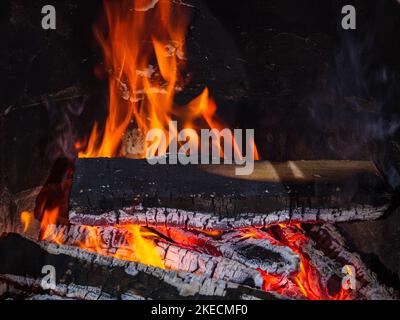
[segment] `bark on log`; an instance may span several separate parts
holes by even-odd
[[[300,161],[274,164],[267,162],[256,162],[253,175],[240,177],[234,175],[235,165],[149,165],[145,160],[97,158],[99,159],[77,159],[69,205],[69,216],[72,220],[78,217],[89,224],[113,223],[120,221],[151,225],[166,224],[170,226],[223,229],[253,225],[259,226],[288,221],[340,221],[374,219],[382,215],[391,205],[391,190],[382,178],[373,164],[367,161]]]
[[[74,247],[62,246],[56,244],[43,242],[34,242],[15,234],[10,234],[0,239],[0,277],[2,281],[29,288],[34,292],[53,294],[63,297],[92,300],[107,299],[201,299],[205,298],[222,299],[237,299],[246,298],[275,299],[280,296],[273,293],[265,292],[248,287],[186,273],[164,270],[132,262],[123,261],[109,257],[100,256]],[[44,290],[41,286],[41,281],[45,275],[41,273],[43,265],[54,265],[56,272],[56,288],[52,290]]]

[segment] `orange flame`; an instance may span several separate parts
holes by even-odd
[[[121,229],[127,231],[129,236],[126,239],[130,247],[134,253],[135,257],[134,261],[139,261],[145,264],[165,269],[165,266],[160,254],[157,250],[154,242],[148,237],[158,237],[157,235],[151,232],[143,231],[141,227],[137,225],[126,225],[118,227]],[[120,259],[127,260],[123,253],[119,248],[115,256]]]
[[[57,220],[59,213],[59,207],[49,209],[45,208],[41,222],[41,238],[44,239],[50,238],[57,243],[61,242],[57,240],[57,236],[52,232],[52,227],[56,227]],[[51,226],[50,228],[48,227]]]
[[[279,228],[289,230],[286,234],[288,236],[286,240],[288,245],[295,253],[299,254],[301,258],[300,265],[300,269],[293,279],[300,291],[307,299],[314,300],[324,300],[328,299],[335,300],[344,300],[348,298],[348,294],[345,289],[341,288],[337,294],[333,296],[331,296],[321,290],[319,281],[320,277],[317,270],[309,261],[306,255],[302,252],[301,248],[304,246],[308,239],[302,230],[301,224],[295,224],[289,225],[279,224]]]
[[[23,232],[26,233],[30,225],[30,224],[32,217],[32,213],[27,211],[22,211],[20,215],[20,219],[23,226]]]
[[[124,235],[124,244],[115,249],[115,251],[110,251],[110,246],[104,238],[102,232],[101,228],[93,226],[80,226],[80,232],[83,238],[82,239],[73,244],[82,249],[106,256],[111,256],[118,259],[138,262],[165,269],[164,263],[159,252],[156,248],[155,242],[150,238],[157,238],[158,236],[154,233],[146,231],[145,229],[137,225],[125,225],[121,226],[117,225],[112,227],[117,230],[121,231],[121,235]],[[57,229],[57,225],[49,223],[42,234],[42,240],[51,241],[59,244],[63,244],[65,235],[63,228]]]
[[[304,296],[304,298],[311,300],[325,300],[329,299],[334,300],[344,300],[349,298],[349,294],[345,289],[341,288],[338,293],[332,296],[322,290],[319,282],[320,276],[316,268],[309,262],[309,258],[302,252],[302,248],[308,240],[307,236],[303,232],[301,224],[297,223],[290,224],[277,224],[281,230],[285,230],[285,239],[283,239],[284,243],[279,242],[267,233],[255,228],[251,228],[243,231],[242,239],[249,238],[258,238],[267,239],[275,245],[287,245],[296,253],[300,255],[300,264],[299,273],[292,275],[288,278],[281,275],[270,274],[260,269],[258,269],[264,280],[263,289],[267,291],[275,291],[282,294],[287,294],[286,288],[289,281],[292,281],[298,293]]]
[[[207,88],[196,98],[183,107],[175,104],[174,99],[176,91],[180,91],[184,84],[181,73],[185,65],[185,37],[189,22],[190,14],[190,9],[186,6],[173,5],[173,1],[160,0],[151,10],[144,11],[139,8],[149,7],[151,0],[122,0],[120,1],[104,1],[105,13],[105,26],[97,24],[94,29],[95,35],[103,51],[105,67],[109,72],[109,109],[104,131],[100,131],[98,123],[95,123],[84,151],[79,152],[79,157],[113,157],[122,155],[120,148],[122,139],[128,127],[132,123],[145,136],[152,129],[162,129],[168,141],[158,141],[153,143],[170,145],[172,138],[169,133],[169,122],[176,119],[183,128],[198,130],[203,127],[214,129],[223,129],[222,123],[216,120],[216,104],[210,96]],[[136,157],[155,156],[156,147],[147,153],[149,145],[144,145],[142,154],[135,155]],[[236,155],[241,158],[237,146],[233,140],[233,149]],[[254,157],[258,160],[258,154],[253,141]],[[82,149],[83,142],[79,142],[75,145]],[[222,149],[218,143],[218,149],[223,156]],[[199,137],[189,137],[191,140]]]
[[[58,224],[57,225],[58,218],[60,211],[59,206],[54,208],[46,208],[43,210],[43,214],[40,227],[40,239],[43,240],[51,241],[55,243],[60,245],[64,243],[61,232],[57,232],[57,228]]]

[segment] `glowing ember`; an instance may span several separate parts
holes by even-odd
[[[226,232],[214,231],[207,232],[199,231],[198,235],[205,234],[196,238],[196,233],[172,228],[156,227],[157,233],[136,225],[116,225],[111,227],[78,226],[80,231],[83,235],[81,240],[71,244],[83,249],[105,256],[111,256],[118,259],[129,261],[138,261],[145,264],[165,269],[165,263],[156,243],[174,243],[183,250],[193,250],[197,252],[206,252],[215,257],[220,257],[222,253],[213,243],[214,239],[218,241],[231,231]],[[278,240],[272,237],[270,233],[263,230],[254,228],[236,231],[239,241],[250,238],[259,239],[264,239],[275,246],[288,246],[301,257],[300,266],[297,272],[289,274],[281,274],[269,273],[259,268],[255,269],[261,274],[263,281],[262,289],[266,291],[274,291],[282,295],[297,299],[302,298],[312,300],[343,300],[352,298],[342,287],[336,294],[328,294],[328,288],[321,282],[322,276],[303,250],[309,240],[300,227],[295,225],[280,225],[279,227],[283,236]],[[53,225],[49,225],[42,240],[52,241],[61,245],[67,239],[65,229]],[[171,237],[167,239],[160,237],[159,233]]]
[[[254,228],[244,231],[242,238],[247,238],[252,237],[261,239],[263,238],[267,239],[275,245],[288,246],[301,257],[299,272],[288,277],[283,277],[280,275],[271,274],[259,269],[258,270],[262,275],[264,280],[263,289],[267,291],[275,291],[281,294],[295,297],[301,294],[305,299],[314,300],[341,300],[350,299],[349,295],[345,289],[341,288],[338,293],[332,296],[328,294],[327,289],[322,286],[320,282],[321,277],[317,269],[311,263],[307,255],[303,253],[302,249],[309,240],[304,233],[300,224],[279,224],[279,227],[282,232],[283,239],[281,239],[282,243],[272,238],[269,234]]]
[[[284,243],[289,246],[294,252],[298,253],[301,257],[300,271],[293,279],[299,288],[301,292],[307,299],[314,300],[322,300],[326,299],[339,300],[343,300],[349,298],[345,289],[341,288],[339,292],[334,296],[331,296],[326,292],[327,288],[323,288],[320,282],[320,276],[316,268],[312,265],[307,257],[303,252],[302,249],[309,240],[304,234],[300,224],[292,225],[284,225],[280,224],[279,226],[283,232],[286,238]]]

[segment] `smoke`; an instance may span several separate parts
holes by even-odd
[[[76,99],[71,99],[71,101],[64,104],[60,107],[53,103],[50,99],[46,98],[44,101],[47,111],[49,119],[51,131],[50,135],[51,137],[46,150],[46,154],[49,160],[53,162],[58,159],[64,158],[72,160],[76,157],[75,144],[77,139],[76,130],[74,123],[76,123],[76,119],[81,115],[85,104],[86,98]]]
[[[400,81],[399,72],[386,64],[387,52],[381,46],[379,36],[382,31],[378,28],[362,36],[354,32],[343,31],[339,36],[339,41],[335,51],[332,66],[328,72],[320,79],[318,91],[311,94],[308,100],[308,104],[313,123],[325,134],[326,147],[340,158],[352,158],[361,155],[376,158],[376,152],[384,152],[381,145],[395,136],[400,126],[400,122],[398,110],[398,103],[400,96]]]

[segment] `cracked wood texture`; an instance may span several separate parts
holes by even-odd
[[[282,163],[256,162],[254,172],[248,176],[235,176],[234,165],[150,165],[144,160],[115,158],[111,159],[99,158],[97,159],[77,159],[69,202],[69,217],[76,223],[88,223],[96,224],[96,217],[104,223],[131,222],[147,225],[155,225],[160,224],[187,227],[196,217],[203,221],[191,227],[199,227],[203,223],[213,222],[208,227],[218,227],[218,222],[230,220],[228,224],[219,228],[240,227],[235,221],[248,218],[250,225],[257,224],[261,225],[292,220],[307,221],[339,221],[373,219],[382,215],[391,205],[391,191],[372,162],[366,161],[293,161]],[[263,221],[258,221],[261,216]]]
[[[233,299],[250,298],[275,299],[277,295],[243,286],[228,283],[220,280],[216,281],[203,277],[181,272],[168,271],[132,262],[126,262],[108,257],[103,257],[76,248],[41,242],[34,242],[15,234],[10,234],[0,239],[0,277],[3,282],[15,284],[40,292],[49,292],[39,287],[43,276],[41,272],[43,265],[53,265],[56,270],[56,287],[52,293],[56,295],[72,298],[96,300],[101,299],[200,299],[212,296],[215,299]]]
[[[234,283],[243,284],[258,288],[262,288],[262,280],[259,270],[274,274],[286,275],[298,272],[300,257],[289,248],[270,242],[266,239],[258,240],[243,237],[246,233],[234,232],[225,235],[223,239],[217,240],[204,236],[187,231],[176,229],[168,232],[174,242],[168,241],[162,238],[155,240],[155,247],[167,269],[188,272]],[[57,226],[51,225],[46,230],[44,240],[78,247],[82,245],[89,250],[105,255],[115,255],[118,251],[120,259],[129,260],[141,260],[136,256],[131,244],[127,240],[131,236],[130,231],[113,227],[100,227],[87,229],[87,227],[74,225],[66,226]],[[181,238],[189,237],[198,239],[197,245],[192,244],[179,242],[179,234]],[[207,241],[209,246],[203,245],[203,241]],[[93,246],[93,238],[98,239]]]

